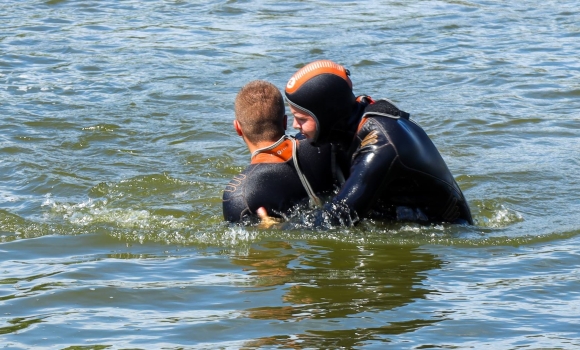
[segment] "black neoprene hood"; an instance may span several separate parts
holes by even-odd
[[[331,138],[331,131],[336,124],[350,116],[355,102],[355,97],[352,91],[352,86],[346,70],[342,67],[330,61],[321,61],[332,63],[343,70],[338,70],[324,66],[322,68],[310,70],[307,74],[299,75],[301,71],[316,63],[312,63],[296,73],[289,82],[285,91],[285,96],[290,105],[305,112],[313,117],[317,124],[317,131],[315,137],[311,142],[319,144],[329,142]]]

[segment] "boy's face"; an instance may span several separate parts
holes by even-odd
[[[311,140],[315,137],[316,133],[316,122],[313,117],[291,106],[290,105],[290,110],[294,116],[293,127],[298,130],[307,137],[307,139]]]

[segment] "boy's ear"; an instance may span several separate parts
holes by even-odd
[[[286,114],[285,113],[283,120],[283,124],[284,130],[287,130],[287,124],[288,118]]]
[[[238,121],[236,120],[233,121],[234,128],[239,136],[243,136],[243,133]]]

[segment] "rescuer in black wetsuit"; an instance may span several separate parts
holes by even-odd
[[[374,101],[368,96],[354,97],[348,70],[332,61],[324,60],[311,63],[298,70],[289,81],[285,90],[286,99],[295,118],[294,126],[298,129],[315,145],[332,144],[350,165],[350,171],[336,196],[322,208],[315,211],[296,225],[303,227],[325,227],[341,225],[345,226],[354,225],[361,219],[366,217],[427,223],[441,222],[473,224],[470,210],[462,192],[437,149],[423,129],[409,118],[409,114],[400,110],[390,101],[385,99]],[[266,219],[269,213],[259,210],[259,217]]]
[[[234,127],[239,135],[242,136],[252,155],[250,165],[232,179],[223,192],[223,217],[228,222],[249,224],[257,221],[256,210],[261,206],[266,208],[270,214],[276,217],[284,216],[295,205],[310,197],[311,202],[321,203],[317,195],[332,191],[334,187],[329,146],[315,147],[305,140],[297,140],[285,135],[286,118],[283,98],[279,90],[273,85],[267,82],[258,80],[249,83],[242,88],[236,97]]]

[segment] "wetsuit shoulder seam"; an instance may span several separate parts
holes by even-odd
[[[373,123],[374,127],[379,128],[381,133],[384,135],[388,142],[388,145],[383,145],[379,146],[381,148],[389,145],[393,147],[394,151],[395,151],[396,157],[399,157],[399,153],[397,148],[395,144],[381,124],[376,118],[373,118],[373,116],[370,116],[366,118]]]

